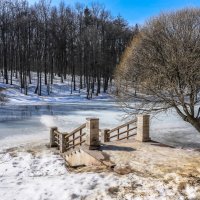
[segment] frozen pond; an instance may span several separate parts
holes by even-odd
[[[22,143],[31,142],[48,141],[49,133],[49,128],[52,126],[58,126],[61,131],[69,131],[85,122],[85,118],[90,117],[96,117],[100,118],[100,128],[111,128],[124,122],[122,120],[124,114],[117,104],[111,101],[106,101],[100,100],[98,101],[86,101],[78,103],[57,104],[43,105],[5,105],[0,107],[0,143],[1,147],[8,146],[15,146]],[[188,148],[193,147],[200,148],[200,134],[187,123],[183,122],[174,112],[170,112],[167,114],[160,114],[155,118],[151,118],[151,135],[152,139],[171,145]]]
[[[74,103],[43,105],[5,105],[0,107],[0,144],[4,146],[14,145],[18,142],[19,143],[44,140],[48,141],[49,134],[49,130],[51,126],[57,126],[62,131],[70,131],[81,124],[85,123],[85,118],[90,117],[100,117],[100,124],[101,128],[112,127],[119,124],[122,118],[123,113],[115,103],[108,101],[104,102],[102,101],[98,102],[90,101],[85,102],[78,103]]]

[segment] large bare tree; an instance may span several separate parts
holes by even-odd
[[[116,78],[118,97],[125,107],[133,114],[145,112],[146,113],[150,113],[174,108],[184,121],[188,122],[200,132],[200,55],[200,9],[194,8],[187,8],[175,12],[167,13],[151,19],[142,27],[140,32],[133,40],[130,45],[126,50],[116,71]]]

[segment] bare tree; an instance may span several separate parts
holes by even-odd
[[[137,37],[133,39],[133,40],[123,57],[121,62],[116,71],[116,79],[119,97],[120,101],[123,102],[123,106],[129,110],[131,114],[142,113],[142,112],[149,113],[170,109],[168,108],[174,108],[183,120],[188,122],[200,132],[200,108],[199,104],[200,98],[200,28],[200,9],[190,8],[182,10],[161,15],[148,21],[141,30]]]
[[[6,101],[6,96],[2,93],[4,90],[5,89],[0,87],[0,105],[1,103]]]
[[[60,81],[63,82],[71,75],[71,94],[76,90],[87,89],[87,98],[91,98],[101,92],[107,92],[109,84],[113,78],[113,72],[125,47],[130,39],[133,31],[122,17],[113,18],[109,12],[100,4],[94,3],[89,7],[79,4],[74,8],[66,5],[63,0],[58,6],[51,6],[51,0],[40,0],[33,5],[29,5],[27,0],[0,0],[0,80],[7,84],[15,84],[19,81],[19,86],[21,90],[25,95],[29,95],[29,89],[34,87],[35,94],[41,95],[50,94],[55,75],[60,76]]]

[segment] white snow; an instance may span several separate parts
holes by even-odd
[[[21,93],[16,81],[12,87],[1,83],[0,86],[6,88],[5,94],[7,95],[9,101],[5,105],[0,107],[0,199],[3,200],[54,200],[89,199],[87,200],[100,199],[134,199],[141,200],[145,199],[150,200],[167,200],[184,199],[184,197],[179,193],[174,185],[169,186],[165,184],[160,180],[143,177],[132,174],[120,176],[110,172],[98,173],[93,172],[89,173],[72,173],[67,170],[61,157],[44,146],[48,143],[49,137],[49,128],[52,126],[58,126],[61,131],[70,131],[85,122],[85,117],[96,117],[100,118],[100,128],[112,128],[119,124],[123,123],[122,118],[124,114],[115,103],[112,98],[105,94],[96,97],[92,100],[85,99],[85,91],[76,91],[71,96],[68,83],[62,84],[57,80],[50,96],[37,96],[34,92],[34,87],[30,85],[30,92],[27,96]],[[182,122],[174,112],[170,112],[167,117],[164,113],[151,120],[151,138],[165,143],[186,148],[191,147],[200,148],[200,137],[194,129],[189,124]],[[196,196],[196,188],[187,186],[186,191],[189,200]],[[43,87],[43,94],[47,88]]]
[[[46,115],[42,115],[40,119],[40,122],[45,125],[45,126],[49,128],[55,126],[56,126],[56,124],[54,120],[53,116]]]
[[[182,194],[177,189],[175,184],[167,184],[156,178],[139,176],[133,173],[121,176],[110,172],[105,172],[97,173],[93,172],[73,173],[68,171],[65,166],[62,158],[57,154],[41,145],[38,147],[31,146],[21,147],[17,149],[13,149],[8,152],[2,152],[0,160],[0,192],[1,200],[22,200],[42,200],[46,199],[51,200],[59,199],[60,200],[83,199],[90,200],[99,199],[103,200],[112,199],[157,200],[168,199],[172,200],[179,199],[184,199]],[[186,189],[188,193],[188,197],[196,197],[196,191],[191,187]]]
[[[43,150],[43,151],[34,155],[30,153],[26,152],[18,152],[17,155],[12,156],[7,153],[1,160],[0,183],[1,181],[0,190],[0,195],[2,200],[6,199],[12,200],[16,199],[31,200],[47,199],[51,200],[60,199],[58,200],[75,199],[81,199],[84,197],[89,196],[93,194],[104,196],[108,187],[117,185],[121,183],[123,178],[117,178],[110,174],[101,173],[101,174],[92,173],[88,173],[76,174],[68,172],[64,165],[63,159],[61,159],[59,155],[55,155],[48,150]]]
[[[198,188],[196,187],[192,187],[188,185],[186,187],[186,192],[188,199],[196,199],[196,196]]]
[[[28,85],[28,95],[24,95],[24,89],[21,89],[20,86],[19,80],[14,77],[13,78],[13,83],[12,85],[8,84],[4,84],[1,75],[0,78],[0,88],[3,88],[7,90],[3,91],[3,93],[7,96],[8,102],[7,104],[12,105],[31,105],[52,104],[68,103],[81,102],[87,102],[86,95],[86,88],[79,90],[79,77],[77,76],[76,90],[71,92],[71,77],[69,76],[62,82],[61,83],[61,78],[57,76],[55,76],[53,81],[53,85],[49,86],[51,91],[49,96],[47,90],[47,86],[45,85],[42,86],[42,96],[38,96],[35,92],[36,85],[37,81],[35,77],[37,77],[36,73],[35,72],[31,72],[32,82],[33,83]],[[97,96],[93,93],[93,101],[98,100],[106,100],[111,99],[106,93],[102,93]],[[44,83],[44,81],[42,78],[42,83]]]

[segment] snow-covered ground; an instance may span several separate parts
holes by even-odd
[[[126,184],[125,177],[117,177],[112,174],[104,173],[80,173],[82,174],[69,173],[64,164],[63,159],[58,155],[43,146],[41,149],[38,147],[34,149],[32,146],[30,151],[27,147],[13,150],[3,154],[0,163],[0,192],[1,200],[10,200],[14,199],[21,200],[40,200],[49,199],[53,200],[57,199],[61,200],[80,199],[95,199],[94,196],[100,199],[109,199],[109,194],[108,189],[117,185]]]
[[[68,171],[59,155],[51,150],[45,147],[49,139],[49,128],[52,126],[58,126],[61,131],[69,131],[85,122],[85,117],[96,117],[100,118],[100,128],[111,128],[122,123],[123,112],[110,96],[105,94],[90,100],[86,100],[84,92],[80,93],[78,91],[71,96],[67,86],[56,83],[52,95],[39,97],[33,93],[34,88],[28,96],[21,94],[19,88],[15,85],[11,87],[1,84],[0,86],[6,88],[5,92],[9,101],[0,107],[0,199],[3,200],[28,200],[32,200],[79,199],[150,199],[168,200],[166,199],[184,199],[184,196],[174,189],[156,179],[153,179],[132,174],[122,176],[109,172],[95,173],[97,172],[85,173],[72,173]],[[200,135],[188,124],[184,122],[172,111],[167,115],[161,114],[151,120],[151,138],[167,144],[188,148],[200,148]],[[194,199],[192,195],[195,188],[188,188],[188,199]],[[134,189],[139,184],[141,188],[140,195],[134,194]],[[64,92],[66,88],[68,93]]]
[[[36,87],[37,83],[37,78],[36,80],[37,75],[35,72],[31,72],[32,82],[32,83],[28,85],[28,95],[24,95],[24,89],[21,89],[19,80],[14,77],[13,78],[12,85],[3,83],[3,79],[1,75],[0,76],[0,88],[2,88],[6,89],[3,93],[7,96],[8,100],[7,104],[14,105],[39,105],[43,104],[43,105],[66,103],[71,102],[87,102],[86,95],[86,88],[84,88],[80,90],[79,87],[79,76],[76,76],[76,89],[75,91],[73,90],[71,95],[71,76],[67,76],[66,79],[61,82],[61,78],[57,76],[54,76],[53,83],[53,85],[50,85],[50,95],[48,95],[47,90],[47,86],[43,84],[42,87],[42,95],[38,96],[35,92]],[[93,101],[97,100],[106,100],[106,101],[111,98],[106,95],[108,94],[102,93],[97,96],[93,93],[92,96]],[[110,92],[113,87],[110,83],[108,92]],[[42,79],[42,83],[44,83],[44,76]],[[95,88],[96,90],[96,86],[95,84]],[[9,75],[10,77],[10,72]]]
[[[108,200],[112,199],[121,200],[178,200],[176,199],[183,200],[187,199],[191,200],[198,199],[200,194],[198,183],[187,182],[189,179],[184,178],[174,173],[165,174],[165,177],[157,177],[148,173],[138,173],[137,170],[125,175],[120,175],[113,172],[94,172],[96,171],[77,173],[73,172],[69,172],[60,156],[53,150],[48,149],[44,144],[37,145],[32,144],[6,150],[1,152],[0,167],[0,195],[2,200],[22,200],[46,200],[44,199],[53,200],[57,199],[62,200],[69,200],[73,199],[80,200]],[[127,170],[127,166],[119,163],[118,166],[118,171],[123,170]],[[143,171],[145,171],[145,166],[142,165]],[[137,161],[129,160],[133,163]],[[193,179],[192,174],[191,179]]]

